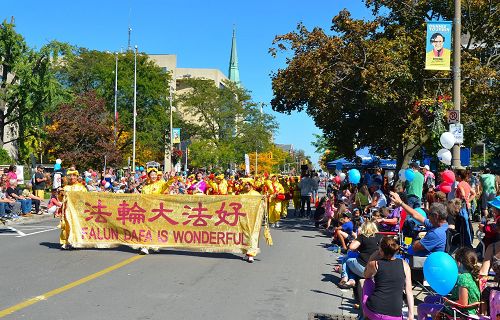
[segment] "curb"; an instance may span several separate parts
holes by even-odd
[[[43,214],[45,215],[34,215],[30,217],[23,217],[19,220],[15,221],[10,220],[6,220],[3,224],[0,224],[0,226],[5,225],[5,226],[14,225],[23,225],[27,224],[40,222],[52,220],[53,221],[59,220],[59,218],[56,218],[51,215]]]

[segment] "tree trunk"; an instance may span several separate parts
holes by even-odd
[[[3,148],[4,144],[4,129],[5,117],[4,110],[0,110],[0,148]]]
[[[401,169],[406,169],[415,154],[421,147],[429,138],[429,134],[425,134],[425,135],[421,137],[416,141],[412,141],[405,143],[401,143],[398,149],[397,162],[395,176],[395,182],[399,181],[399,174],[398,174]]]

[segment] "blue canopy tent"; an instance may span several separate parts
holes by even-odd
[[[361,163],[358,162],[358,164],[349,161],[344,158],[340,158],[333,161],[327,162],[327,168],[330,169],[338,170],[356,168],[360,169],[379,168],[387,170],[396,170],[396,160],[388,159],[379,159],[378,157],[370,156],[365,157],[361,157]]]

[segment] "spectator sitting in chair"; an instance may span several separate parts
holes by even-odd
[[[35,213],[38,215],[43,214],[40,211],[41,200],[42,201],[44,200],[43,197],[38,197],[40,196],[32,194],[30,191],[32,187],[31,183],[26,183],[25,188],[22,192],[22,196],[26,198],[27,199],[31,199],[32,203],[35,207]],[[42,194],[39,192],[37,192],[37,194]]]
[[[343,253],[347,252],[347,247],[349,240],[353,238],[353,232],[354,226],[352,220],[352,214],[348,211],[342,213],[342,217],[341,219],[342,225],[334,230],[333,241],[340,244],[342,248]]]
[[[397,193],[391,192],[391,199],[395,205],[403,207],[407,214],[425,226],[427,231],[424,237],[420,240],[414,241],[412,245],[408,248],[408,252],[410,255],[421,256],[426,256],[433,252],[444,252],[446,247],[447,231],[448,227],[447,218],[447,209],[445,205],[441,203],[433,203],[430,208],[430,212],[428,214],[428,218],[424,218],[421,214],[407,204],[403,202]]]
[[[9,183],[9,187],[7,188],[6,192],[9,198],[14,200],[21,204],[21,216],[29,216],[31,215],[32,201],[30,198],[25,198],[27,197],[22,196],[22,191],[18,188],[16,179],[10,179]]]
[[[374,183],[370,185],[370,192],[372,192],[372,202],[365,207],[365,213],[369,213],[370,212],[370,208],[374,208],[379,209],[387,206],[387,199],[383,192],[380,189],[380,185],[376,183]]]

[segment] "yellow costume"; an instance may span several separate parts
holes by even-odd
[[[151,183],[149,183],[144,186],[143,187],[141,191],[142,194],[162,194],[168,189],[169,185],[170,184],[163,180],[159,180]]]
[[[284,189],[282,185],[277,181],[267,180],[266,185],[268,191],[269,197],[269,221],[272,225],[280,221],[281,215],[282,200],[280,200],[277,198],[279,194],[284,194]]]
[[[301,196],[299,186],[299,177],[290,177],[290,190],[292,193],[293,205],[296,213],[299,209],[300,211],[300,206]]]
[[[281,208],[281,216],[282,218],[286,218],[288,212],[288,208],[290,200],[289,197],[290,187],[288,182],[288,178],[285,176],[284,176],[280,178],[279,182],[282,184],[284,190],[283,194],[284,192],[286,199],[282,201]]]
[[[70,231],[70,227],[65,215],[66,201],[65,199],[63,202],[61,218],[60,225],[61,230],[60,235],[60,243],[63,249],[66,249],[66,247],[69,243],[68,240]],[[64,192],[87,192],[86,187],[80,183],[76,183],[71,185],[67,185],[63,187]],[[78,171],[68,171],[67,174],[74,174],[78,175]]]

